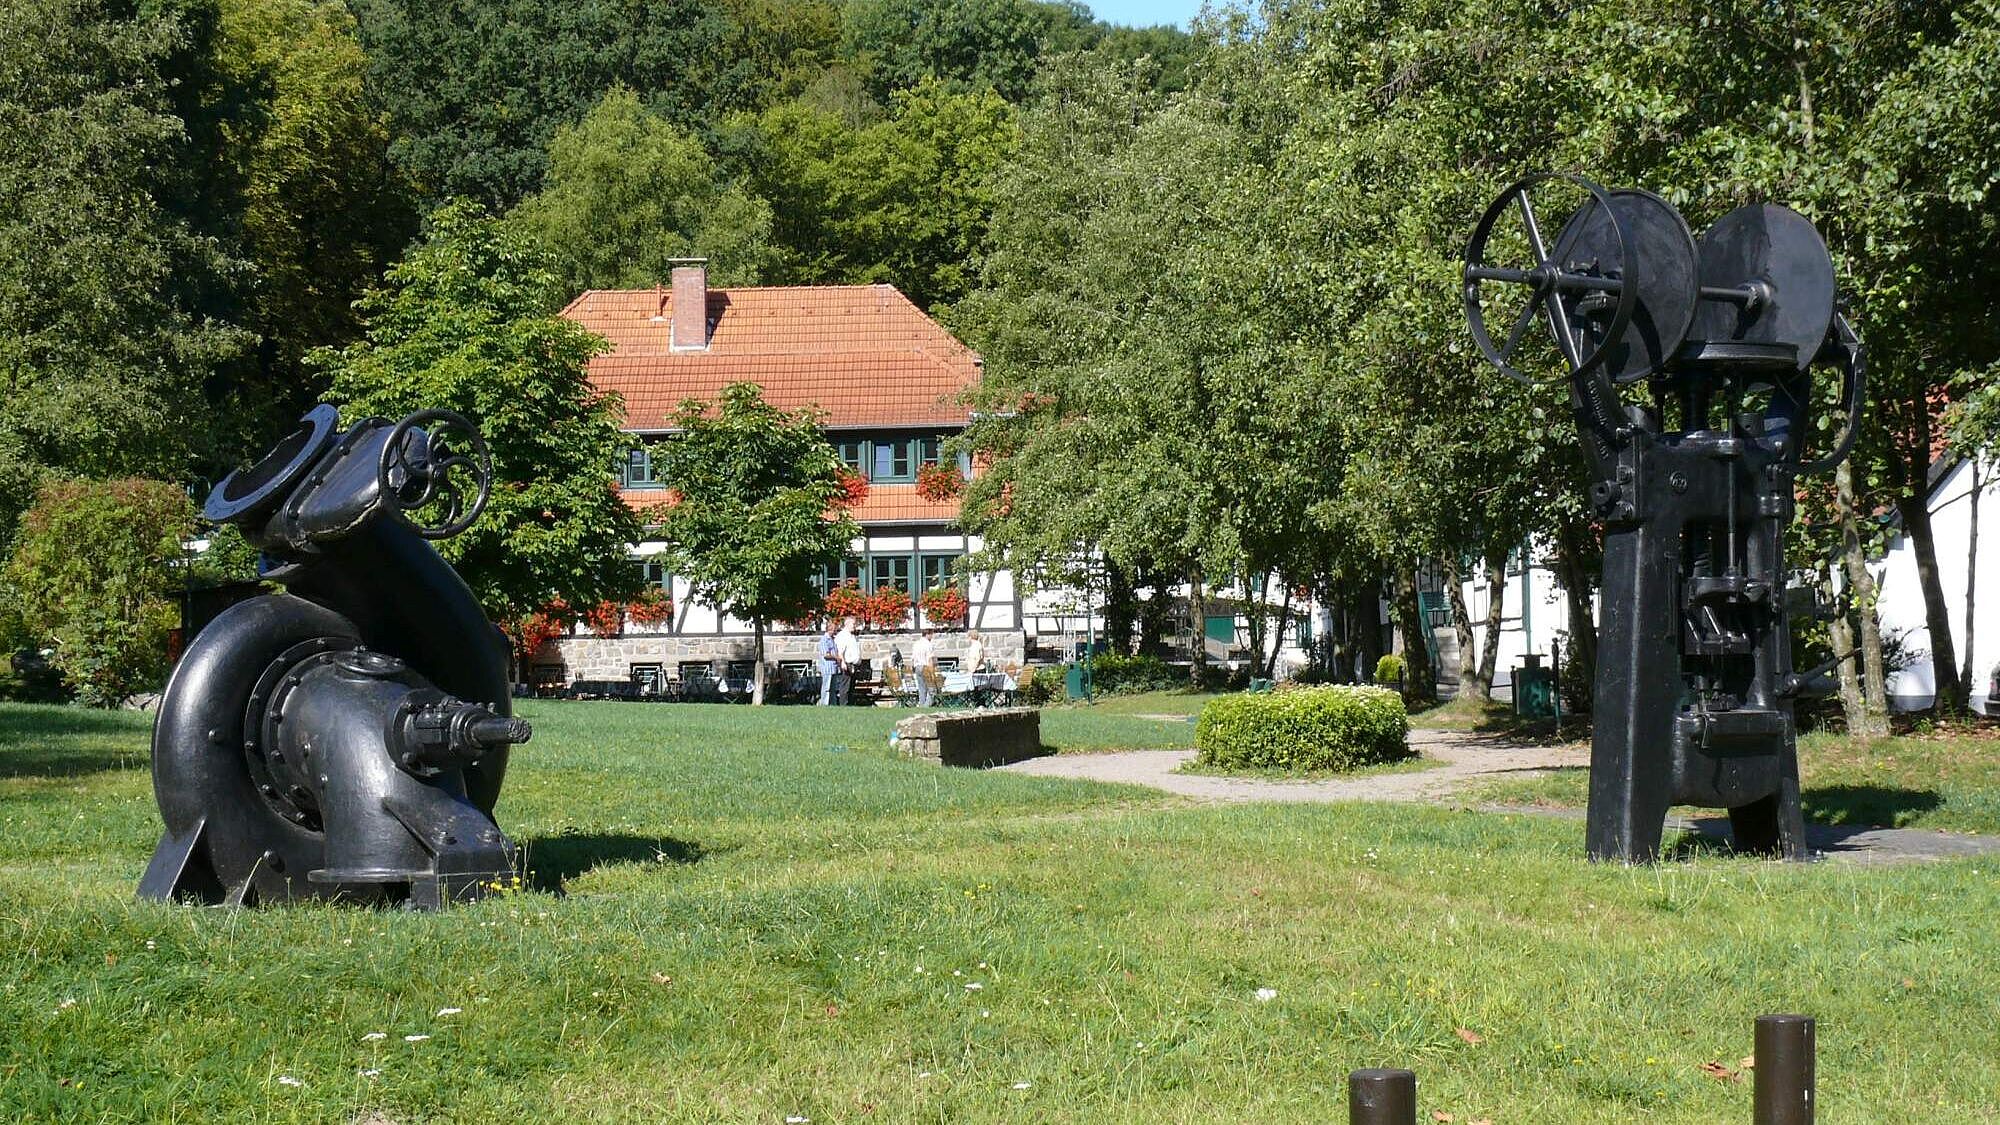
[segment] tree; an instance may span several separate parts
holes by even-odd
[[[674,415],[675,436],[654,447],[656,475],[677,499],[662,508],[655,534],[664,541],[675,572],[687,578],[694,596],[753,624],[755,652],[754,703],[763,703],[765,683],[764,636],[770,622],[801,618],[818,604],[817,575],[844,556],[860,530],[843,506],[842,462],[820,433],[820,418],[810,410],[788,415],[763,401],[760,388],[750,382],[727,385],[714,403],[685,400]]]
[[[471,203],[460,200],[431,215],[426,236],[361,304],[366,336],[343,350],[317,353],[314,361],[332,373],[332,394],[349,422],[368,414],[394,418],[418,409],[441,407],[462,412],[480,428],[492,452],[493,479],[490,505],[470,531],[437,544],[494,619],[521,617],[558,602],[576,607],[625,600],[638,593],[641,575],[628,554],[641,535],[638,520],[616,491],[614,471],[629,441],[619,430],[620,403],[597,392],[586,376],[586,364],[605,342],[552,312],[558,289],[544,256]]]
[[[771,205],[782,261],[772,280],[801,284],[889,282],[923,308],[951,304],[970,287],[972,266],[985,245],[988,219],[995,203],[991,178],[1014,144],[1015,128],[1011,108],[992,92],[955,93],[933,80],[893,96],[889,118],[856,127],[834,114],[797,102],[775,107],[757,119],[749,161],[751,189]]]
[[[227,319],[216,295],[242,267],[215,238],[200,234],[186,217],[201,189],[191,181],[187,128],[166,71],[177,63],[188,32],[175,16],[134,15],[125,6],[93,0],[0,0],[0,543],[42,472],[183,478],[207,450],[213,419],[204,391],[250,344],[250,334]]]
[[[547,0],[451,0],[435,4],[402,0],[354,0],[353,6],[371,67],[370,83],[393,128],[392,154],[427,204],[463,194],[504,209],[540,188],[549,143],[558,128],[582,119],[612,85],[623,84],[671,121],[688,128],[699,128],[732,110],[760,108],[752,100],[764,84],[754,68],[739,67],[726,48],[736,33],[726,6],[709,0],[616,0],[586,5]]]
[[[843,51],[863,64],[869,89],[878,100],[887,101],[893,92],[914,87],[928,80],[942,80],[955,90],[974,92],[992,90],[1012,104],[1025,99],[1044,53],[1082,49],[1093,44],[1101,33],[1082,4],[1023,0],[853,0],[846,6]]]
[[[135,693],[162,683],[168,667],[167,639],[180,618],[175,597],[182,585],[183,542],[195,531],[195,509],[184,491],[172,485],[133,477],[107,481],[57,480],[46,483],[25,515],[3,580],[14,614],[33,642],[53,647],[52,661],[81,700],[92,706],[115,707]]]
[[[672,258],[707,257],[715,283],[727,285],[755,284],[771,265],[771,207],[727,181],[697,138],[644,107],[632,90],[615,87],[579,124],[558,129],[551,144],[545,187],[508,214],[506,221],[531,236],[555,264],[566,292],[595,288],[642,288],[669,278]]]
[[[248,322],[262,337],[255,376],[242,380],[229,402],[236,449],[263,448],[325,390],[303,361],[312,348],[346,344],[360,332],[355,304],[415,233],[417,216],[406,198],[405,185],[388,161],[389,134],[367,92],[368,62],[356,38],[353,17],[339,0],[222,0],[217,66],[238,86],[254,93],[246,109],[224,127],[222,161],[235,170],[241,195],[231,216],[241,253],[255,267],[256,283],[248,298]]]

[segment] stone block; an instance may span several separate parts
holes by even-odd
[[[896,724],[898,750],[906,756],[966,768],[988,768],[1045,755],[1039,736],[1039,709],[1022,707],[934,713],[911,717]]]

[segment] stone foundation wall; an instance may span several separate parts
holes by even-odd
[[[632,664],[659,663],[670,677],[676,674],[681,661],[751,661],[755,642],[749,635],[687,636],[635,634],[617,637],[578,636],[560,638],[544,646],[536,655],[531,671],[553,664],[562,664],[564,682],[628,680]],[[908,663],[920,634],[911,631],[882,634],[858,634],[862,658],[879,670],[889,663],[892,650],[899,650]],[[766,661],[774,667],[782,662],[817,660],[819,634],[774,633],[766,636]],[[988,662],[998,667],[1023,661],[1026,637],[1020,630],[982,631]],[[932,638],[940,658],[961,657],[969,643],[965,632],[936,632]]]
[[[1039,734],[1039,710],[1034,708],[1002,708],[986,710],[941,712],[912,717],[896,723],[898,750],[906,756],[938,762],[943,765],[970,768],[988,768],[1044,755]]]

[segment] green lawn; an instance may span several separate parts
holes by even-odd
[[[1855,741],[1836,734],[1809,734],[1799,741],[1802,799],[1808,820],[1826,823],[1918,827],[2000,834],[2000,739],[1962,734]],[[1490,803],[1583,808],[1588,798],[1588,770],[1578,768],[1554,771],[1544,776],[1494,781],[1466,794],[1468,799]]]
[[[1584,864],[1577,822],[1413,806],[1191,806],[1145,790],[938,768],[891,758],[879,712],[541,703],[499,809],[504,826],[528,847],[534,890],[436,916],[325,907],[235,912],[139,904],[131,892],[158,832],[143,757],[144,722],[128,716],[0,706],[0,1119],[413,1121],[1335,1121],[1344,1119],[1344,1074],[1360,1065],[1410,1065],[1422,1074],[1423,1111],[1504,1122],[1747,1121],[1750,1087],[1707,1078],[1700,1065],[1747,1055],[1754,1015],[1795,1009],[1818,1015],[1821,1121],[1967,1123],[2000,1116],[2000,1053],[1991,1049],[2000,979],[2000,878],[1972,861],[1876,871],[1707,857],[1648,870]],[[1071,727],[1059,711],[1045,725],[1051,743],[1114,738],[1113,727]]]

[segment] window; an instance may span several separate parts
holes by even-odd
[[[916,442],[901,439],[893,441],[871,443],[874,455],[872,479],[877,481],[898,482],[915,480],[915,467],[913,453]]]
[[[845,440],[835,443],[836,453],[842,462],[850,469],[860,472],[866,472],[866,454],[868,442],[860,440]]]
[[[853,558],[844,558],[823,571],[820,583],[823,592],[851,582],[860,587],[864,576],[864,566],[861,560]]]
[[[941,440],[936,437],[917,438],[913,444],[916,446],[919,463],[923,465],[933,465],[941,463]]]
[[[645,585],[656,586],[671,596],[673,589],[673,576],[666,568],[665,563],[649,560],[642,560],[639,564]]]
[[[902,555],[876,556],[871,559],[872,589],[879,590],[889,586],[908,592],[911,588],[911,557]]]
[[[621,477],[623,486],[627,488],[644,489],[661,487],[655,476],[649,449],[642,445],[628,451],[622,470]]]
[[[954,554],[926,554],[921,557],[921,571],[924,589],[929,589],[952,584],[955,579],[955,565],[962,556]]]

